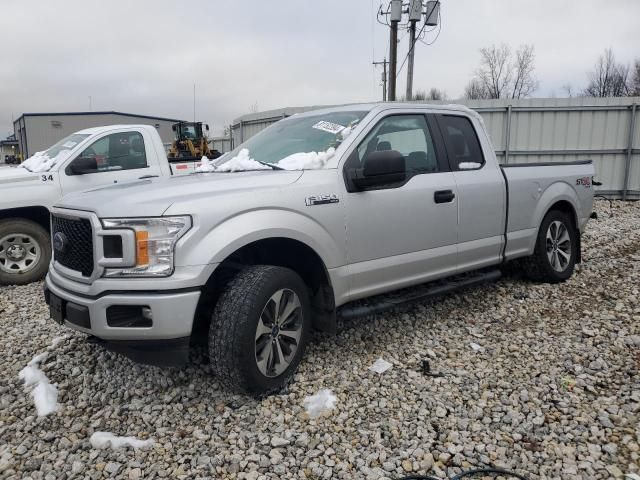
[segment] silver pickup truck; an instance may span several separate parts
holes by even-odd
[[[570,277],[580,257],[580,238],[593,208],[592,163],[587,161],[558,164],[521,164],[500,166],[480,116],[465,107],[391,103],[355,105],[310,112],[279,121],[210,165],[206,161],[195,175],[150,179],[66,196],[51,210],[53,258],[46,280],[45,294],[53,320],[102,340],[105,345],[138,361],[158,365],[183,364],[193,342],[207,342],[213,371],[223,384],[256,395],[277,390],[291,378],[301,359],[312,330],[334,331],[337,316],[348,317],[382,310],[498,277],[502,264],[518,259],[526,273],[536,281],[561,282]]]

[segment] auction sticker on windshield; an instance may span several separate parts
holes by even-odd
[[[317,129],[330,133],[336,134],[345,128],[344,126],[330,122],[326,121],[320,121],[311,127]]]

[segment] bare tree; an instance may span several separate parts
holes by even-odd
[[[447,96],[445,91],[434,87],[430,89],[427,95],[427,99],[432,100],[446,100]]]
[[[503,44],[499,47],[493,46],[480,49],[481,57],[481,65],[477,72],[477,75],[481,83],[488,93],[488,98],[496,99],[505,96],[511,82],[512,73],[509,63],[511,55],[510,46]]]
[[[538,82],[535,77],[535,54],[533,45],[521,45],[517,50],[514,57],[510,47],[504,43],[499,46],[494,45],[480,49],[481,58],[479,67],[476,72],[474,77],[465,88],[465,97],[471,99],[520,98],[530,96],[538,87]]]
[[[633,72],[633,77],[631,83],[631,88],[630,95],[635,96],[640,96],[640,59],[636,59],[634,63]]]
[[[593,71],[589,73],[589,82],[584,91],[584,95],[592,97],[619,97],[628,95],[630,90],[628,82],[629,72],[629,67],[622,64],[617,63],[612,49],[608,48],[604,52],[598,59],[594,67]]]
[[[488,99],[489,97],[488,92],[478,78],[475,77],[470,80],[465,89],[463,96],[467,99]]]
[[[444,100],[447,98],[446,93],[442,90],[435,88],[431,88],[428,93],[424,90],[417,90],[412,96],[412,101],[438,100]],[[406,96],[401,96],[399,100],[402,101],[406,101]]]
[[[562,85],[561,90],[562,91],[564,92],[565,96],[570,98],[575,96],[575,92],[572,85],[570,83],[566,83]]]
[[[428,97],[425,91],[423,90],[416,90],[416,91],[412,96],[412,100],[417,101],[421,101],[428,100]]]
[[[535,53],[533,45],[521,45],[516,52],[516,56],[515,61],[512,67],[513,73],[513,81],[511,98],[522,98],[530,95],[538,88],[538,82],[534,74]]]

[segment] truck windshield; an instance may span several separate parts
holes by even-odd
[[[89,134],[79,134],[75,133],[68,136],[58,142],[42,153],[50,158],[54,158],[63,150],[69,150],[73,149],[76,145],[89,136]]]
[[[294,116],[279,121],[251,138],[238,147],[217,160],[209,171],[234,171],[267,169],[272,168],[290,170],[319,169],[324,167],[335,151],[336,147],[350,134],[352,129],[368,112],[364,111],[341,111],[308,116]]]
[[[47,171],[59,161],[63,160],[62,156],[68,159],[68,155],[74,147],[88,137],[90,134],[80,134],[76,133],[68,136],[59,141],[45,151],[38,152],[24,161],[20,166],[30,171],[35,172]]]

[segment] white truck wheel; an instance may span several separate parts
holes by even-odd
[[[15,218],[0,220],[0,284],[25,284],[42,279],[46,274],[51,257],[51,248],[49,234],[42,226],[30,220]]]

